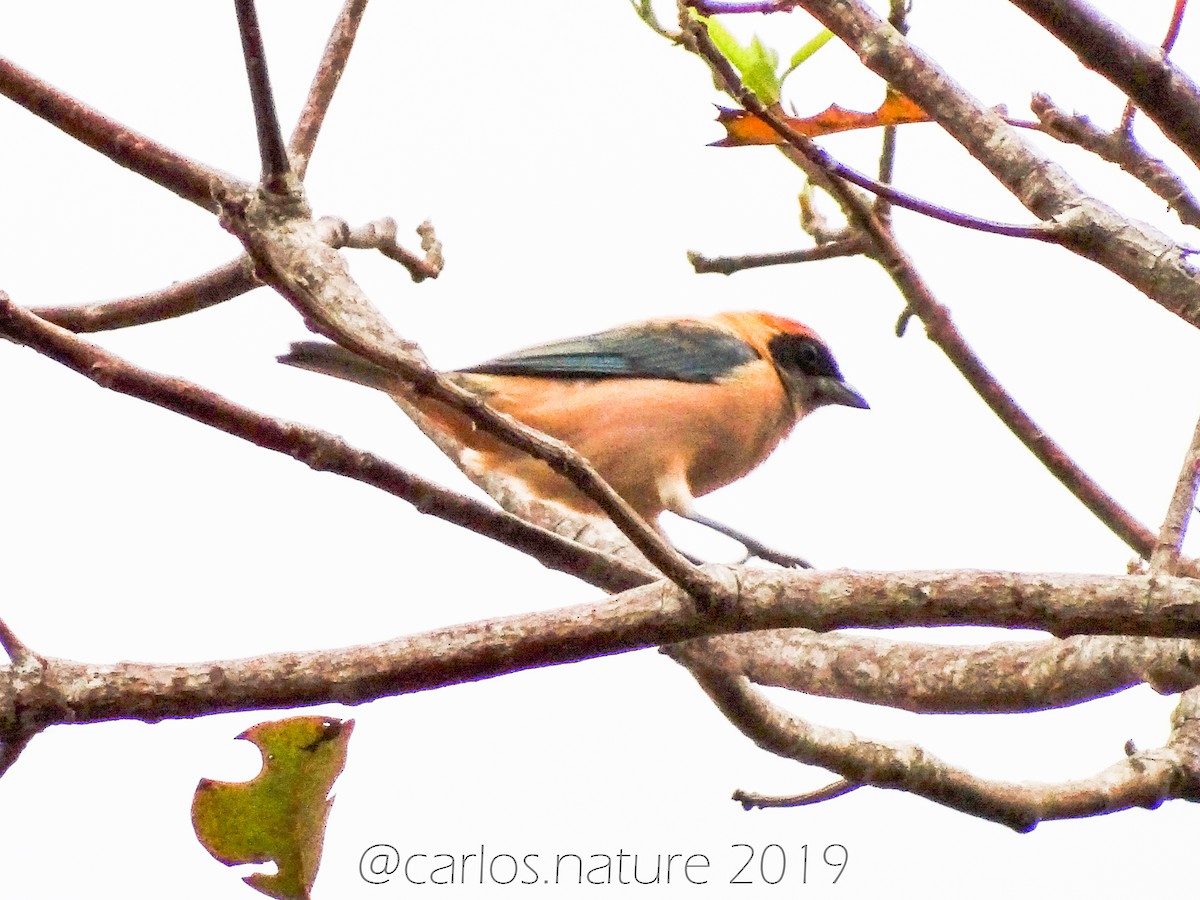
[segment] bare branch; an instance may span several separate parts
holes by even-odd
[[[1164,200],[1176,212],[1183,223],[1200,227],[1200,204],[1179,176],[1158,159],[1149,156],[1130,133],[1119,128],[1115,131],[1104,131],[1093,124],[1087,116],[1068,114],[1056,107],[1046,94],[1033,94],[1030,106],[1040,123],[1040,130],[1060,141],[1075,144],[1118,166]]]
[[[815,725],[768,702],[744,676],[731,675],[719,667],[709,666],[698,642],[668,647],[665,652],[686,666],[722,713],[762,749],[799,762],[829,769],[849,782],[903,790],[966,813],[997,822],[1020,832],[1031,831],[1040,821],[1101,814],[1134,807],[1154,808],[1167,798],[1187,796],[1183,787],[1195,779],[1196,760],[1171,747],[1128,756],[1089,779],[1056,784],[990,782],[943,762],[913,743],[897,744],[861,739],[849,731]],[[1189,780],[1180,777],[1185,770],[1193,773]]]
[[[37,316],[76,332],[95,332],[135,326],[182,316],[232,299],[258,286],[249,258],[244,255],[218,268],[152,293],[77,306],[39,307],[32,309]],[[325,115],[347,60],[367,0],[347,0],[331,35],[292,138],[290,149],[298,176],[303,176]],[[423,259],[398,246],[388,254],[405,266],[416,280],[436,276],[441,266],[440,246],[429,225],[428,235],[423,224],[418,230],[427,256]]]
[[[856,235],[844,239],[827,242],[810,248],[774,253],[750,254],[739,256],[707,257],[697,251],[689,251],[686,256],[697,274],[714,273],[728,275],[738,271],[755,268],[799,263],[862,254],[871,243],[863,236]]]
[[[1169,55],[1178,37],[1182,24],[1182,20],[1187,4],[1187,0],[1175,0],[1172,16],[1167,32],[1159,47],[1165,59]],[[1127,102],[1123,112],[1119,130],[1127,136],[1131,138],[1136,105],[1131,98]]]
[[[211,212],[219,212],[217,197],[229,191],[245,190],[248,186],[233,177],[192,160],[116,122],[4,59],[0,59],[0,93],[67,134],[113,161]]]
[[[347,63],[368,0],[346,0],[331,33],[317,69],[304,106],[291,136],[289,151],[297,177],[303,180],[322,125],[336,89]]]
[[[292,189],[287,181],[292,172],[277,114],[269,77],[269,72],[254,0],[234,0],[242,46],[254,112],[261,163],[263,187],[270,193],[284,193]]]
[[[1030,626],[1049,623],[1057,629],[1170,631],[1200,634],[1200,585],[1191,580],[1126,576],[1039,576],[1017,573],[819,573],[708,566],[709,575],[738,588],[728,616],[719,619],[704,612],[678,587],[664,580],[579,606],[459,625],[371,645],[329,651],[271,654],[250,659],[180,664],[87,664],[46,658],[44,675],[32,686],[4,675],[12,670],[0,666],[0,733],[20,715],[42,727],[59,722],[94,722],[124,717],[152,721],[254,708],[292,707],[327,702],[351,703],[493,677],[533,667],[571,663],[588,658],[730,632],[791,627],[968,623]],[[877,783],[852,766],[842,770],[819,757],[809,761],[832,768],[851,781]],[[664,651],[690,658],[705,651],[694,643]],[[720,666],[703,654],[703,666],[714,671]]]
[[[1024,12],[1077,55],[1083,65],[1109,80],[1132,100],[1196,165],[1200,166],[1200,89],[1186,73],[1169,60],[1161,49],[1139,42],[1116,22],[1103,16],[1095,7],[1077,0],[1011,0],[1012,4]]]
[[[0,618],[0,647],[14,665],[24,665],[32,656],[31,651],[17,636],[8,624]]]
[[[987,645],[952,645],[890,640],[879,636],[836,632],[823,634],[791,629],[709,639],[706,643],[706,659],[734,674],[743,674],[756,684],[786,688],[813,695],[852,700],[922,713],[1006,713],[1038,711],[1078,704],[1145,682],[1161,693],[1176,693],[1200,685],[1200,643],[1186,639],[1097,636],[1079,636],[1058,640],[999,642]]]
[[[21,309],[0,292],[0,333],[37,350],[109,389],[150,402],[273,451],[284,453],[319,471],[328,471],[367,483],[413,504],[422,513],[434,515],[521,550],[549,567],[569,573],[607,590],[620,590],[648,582],[652,575],[534,526],[511,515],[435,485],[375,455],[353,448],[336,436],[292,422],[264,416],[190,382],[144,370]]]
[[[413,281],[418,283],[428,278],[437,278],[444,266],[443,249],[431,222],[426,220],[417,227],[416,232],[421,238],[421,246],[425,253],[424,258],[400,245],[397,239],[397,224],[393,218],[388,217],[353,228],[340,218],[326,216],[316,221],[319,237],[334,248],[375,249],[402,265],[410,274]]]
[[[0,665],[0,685],[6,684],[15,698],[41,697],[42,701],[24,704],[17,702],[7,709],[0,708],[0,778],[8,771],[34,736],[48,724],[41,706],[46,697],[43,688],[45,680],[46,660],[34,652],[18,638],[13,630],[4,620],[0,619],[0,644],[10,660],[9,666]],[[0,686],[0,696],[4,689]]]
[[[1160,531],[1158,541],[1150,561],[1152,570],[1174,574],[1179,559],[1181,546],[1195,502],[1200,475],[1200,421],[1198,421],[1188,450],[1185,457],[1176,486]]]
[[[160,291],[115,300],[79,305],[36,307],[30,311],[47,321],[77,333],[96,332],[136,326],[186,315],[218,304],[258,287],[248,256],[243,255],[217,268],[187,281],[175,283]]]
[[[182,316],[219,304],[260,286],[248,256],[242,255],[216,269],[156,292],[89,304],[37,307],[30,309],[35,315],[76,333],[96,332],[136,326]],[[399,262],[408,270],[414,281],[437,277],[443,264],[441,246],[429,222],[417,227],[426,256],[421,257],[397,244],[395,220],[388,218],[353,229],[341,219],[324,218],[319,223],[320,237],[332,246],[374,249]]]
[[[747,810],[758,808],[795,808],[832,800],[856,790],[864,785],[840,779],[823,788],[798,795],[788,796],[772,796],[737,790],[732,795],[733,800],[740,803]]]

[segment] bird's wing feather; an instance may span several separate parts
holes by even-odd
[[[622,327],[590,335],[545,344],[518,351],[460,371],[479,374],[572,378],[644,378],[706,383],[715,381],[737,367],[760,357],[756,350],[736,336],[722,329],[700,321],[653,322]]]

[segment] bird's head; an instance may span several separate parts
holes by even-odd
[[[754,312],[725,314],[720,318],[775,366],[799,416],[825,405],[840,405],[862,409],[869,409],[867,401],[853,388],[846,383],[830,350],[816,333],[798,321],[767,313]]]

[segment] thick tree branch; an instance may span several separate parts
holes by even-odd
[[[1186,639],[1097,636],[1079,636],[1058,640],[1000,642],[987,645],[951,645],[889,640],[878,636],[835,632],[823,634],[793,629],[728,636],[706,641],[706,659],[734,674],[744,674],[757,684],[791,689],[810,694],[888,706],[923,713],[1001,713],[1028,712],[1075,705],[1145,682],[1161,693],[1174,693],[1200,685],[1200,643]]]
[[[65,133],[124,167],[214,213],[220,211],[216,197],[230,191],[245,190],[249,187],[231,176],[190,159],[106,117],[97,111],[4,59],[0,59],[0,94],[9,98]]]
[[[0,667],[0,733],[12,728],[16,716],[35,717],[40,724],[132,718],[148,721],[257,708],[293,707],[326,702],[355,703],[535,668],[724,633],[792,627],[826,628],[969,623],[1097,632],[1104,630],[1200,634],[1200,585],[1188,579],[969,572],[820,573],[707,566],[708,575],[729,586],[736,599],[727,616],[719,619],[698,610],[688,594],[665,580],[580,606],[455,626],[366,646],[319,652],[270,654],[249,659],[174,665],[133,664],[93,665],[47,658],[38,685],[22,687],[9,668]],[[853,772],[841,773],[853,782],[863,781]],[[694,654],[703,647],[667,651]]]

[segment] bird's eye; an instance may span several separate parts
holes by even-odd
[[[784,334],[773,338],[769,344],[772,355],[778,365],[796,370],[810,376],[831,376],[838,377],[837,367],[827,349],[819,341],[807,336]]]

